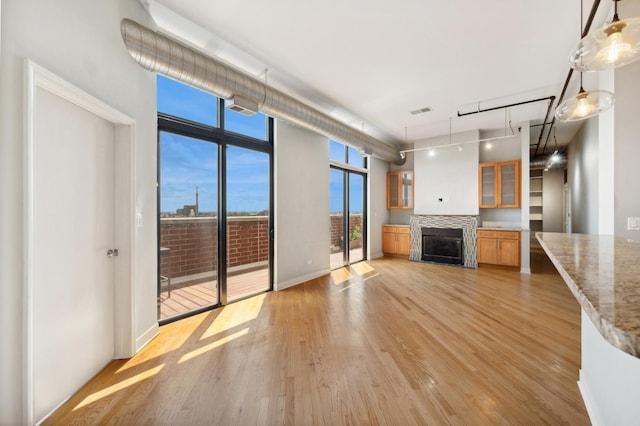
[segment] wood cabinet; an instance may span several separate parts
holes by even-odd
[[[413,171],[399,171],[387,173],[387,209],[413,209],[414,199],[414,188]]]
[[[385,254],[401,256],[409,256],[410,252],[410,228],[407,226],[396,226],[384,225],[382,229],[383,237],[383,251]]]
[[[520,231],[515,231],[477,230],[477,261],[480,263],[520,267]]]
[[[481,163],[479,166],[479,208],[519,208],[521,204],[520,165],[520,160],[513,160],[504,162]]]

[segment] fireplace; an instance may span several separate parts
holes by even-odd
[[[463,229],[459,228],[436,228],[422,227],[422,251],[421,260],[426,261],[457,265],[464,265],[463,233]]]

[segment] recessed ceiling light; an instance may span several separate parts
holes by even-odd
[[[427,106],[425,107],[410,111],[410,112],[412,115],[416,115],[432,111],[433,110],[429,107]]]

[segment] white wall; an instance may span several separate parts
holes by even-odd
[[[521,134],[516,131],[515,135],[511,137],[482,143],[479,152],[479,162],[497,162],[521,159]],[[491,137],[500,137],[505,135],[503,130],[497,131],[484,131],[480,132],[480,138],[485,139]]]
[[[327,138],[302,128],[278,121],[276,125],[275,160],[275,204],[276,208],[275,229],[276,234],[275,245],[275,260],[274,289],[279,290],[325,274],[329,272],[330,238],[329,172],[329,144]]]
[[[543,173],[543,232],[563,232],[563,209],[564,173],[564,169],[551,169]]]
[[[139,338],[156,326],[156,226],[156,142],[155,75],[144,70],[129,57],[120,36],[120,20],[126,16],[149,26],[153,25],[140,3],[127,0],[92,2],[77,0],[54,2],[21,0],[2,3],[0,78],[0,201],[0,254],[0,281],[3,287],[0,302],[0,325],[3,331],[3,342],[0,351],[0,424],[23,424],[23,322],[22,301],[24,259],[23,228],[23,60],[29,58],[111,106],[136,120],[135,187],[135,209],[143,215],[144,227],[137,229],[136,238],[134,294],[135,314],[135,337]]]
[[[369,161],[368,188],[368,199],[369,203],[368,220],[368,259],[374,259],[383,256],[382,247],[382,225],[388,223],[390,214],[386,206],[386,175],[389,167],[389,163],[370,156]]]
[[[594,325],[586,312],[582,308],[581,313],[581,338],[582,354],[579,385],[592,425],[637,425],[640,412],[640,360],[614,346],[605,339]]]
[[[567,181],[571,188],[571,204],[572,208],[571,227],[573,233],[598,234],[598,214],[599,210],[598,203],[599,184],[598,141],[598,117],[587,119],[568,147],[568,162],[567,166],[568,174]]]
[[[414,173],[416,184],[414,214],[437,215],[479,215],[478,198],[478,173],[479,151],[478,144],[465,144],[462,151],[458,150],[457,143],[479,139],[479,131],[471,131],[451,135],[451,146],[419,151],[414,152]],[[433,146],[445,145],[449,143],[449,135],[415,141],[415,149]],[[439,198],[444,199],[440,203]]]
[[[615,110],[615,151],[614,155],[615,173],[613,177],[615,214],[614,219],[614,235],[640,241],[640,231],[627,231],[627,217],[640,217],[640,196],[638,192],[638,182],[640,182],[640,168],[637,163],[640,158],[640,121],[638,115],[640,108],[640,62],[635,63],[615,70],[616,101]],[[640,10],[637,10],[633,16],[640,16]],[[640,5],[636,8],[640,9]]]

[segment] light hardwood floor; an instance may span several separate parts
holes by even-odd
[[[539,271],[529,276],[510,271],[484,268],[473,270],[386,258],[358,265],[283,291],[268,293],[161,327],[160,335],[134,358],[112,362],[45,422],[49,424],[273,425],[280,424],[424,424],[517,425],[564,424],[582,425],[590,424],[576,383],[580,364],[580,310],[576,300],[550,264],[537,265]]]

